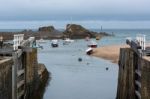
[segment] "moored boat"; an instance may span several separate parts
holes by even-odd
[[[97,43],[93,41],[90,41],[88,45],[88,47],[95,48],[97,47]]]
[[[42,38],[38,40],[37,39],[37,43],[46,43],[46,41]]]
[[[71,43],[75,41],[70,39],[71,38],[66,38],[63,43],[63,45],[69,45],[67,44]]]
[[[100,36],[96,36],[96,40],[100,40],[101,37]]]
[[[84,39],[87,41],[91,40],[90,39],[88,36]]]
[[[51,46],[54,47],[58,47],[58,40],[52,40]]]
[[[67,38],[63,41],[69,43],[71,43],[75,41],[70,39],[71,38]]]
[[[86,52],[87,55],[91,55],[93,53],[93,49],[91,47],[87,49]]]

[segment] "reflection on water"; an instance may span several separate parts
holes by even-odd
[[[57,48],[51,48],[49,40],[46,44],[42,44],[44,48],[43,50],[39,50],[39,55],[38,53],[39,61],[39,62],[44,63],[49,71],[51,72],[51,76],[52,78],[49,85],[46,90],[45,94],[44,95],[44,99],[115,99],[117,89],[117,85],[118,67],[117,65],[101,59],[94,57],[88,56],[84,53],[87,47],[87,42],[83,40],[78,40],[73,43],[66,45],[63,46],[62,41],[59,42],[59,47]],[[78,60],[79,57],[83,59],[80,63]],[[99,45],[100,47],[100,41],[98,41]],[[108,70],[105,69],[108,67]]]

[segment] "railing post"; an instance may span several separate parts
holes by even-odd
[[[14,35],[14,41],[13,39],[14,45],[13,46],[14,50],[17,50],[18,48],[19,45],[20,47],[22,40],[23,42],[24,34],[16,34],[18,35]]]
[[[146,50],[146,45],[145,43],[146,39],[145,41],[146,35],[143,35],[143,50]]]

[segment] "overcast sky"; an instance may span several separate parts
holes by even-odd
[[[67,20],[71,18],[71,16],[73,20],[150,20],[150,0],[0,0],[0,20]]]
[[[106,21],[150,21],[150,0],[0,0],[0,22],[5,21],[35,21],[58,20],[62,21],[63,20],[67,20],[67,21],[72,19],[74,21],[83,21],[88,20],[93,21],[97,20]]]

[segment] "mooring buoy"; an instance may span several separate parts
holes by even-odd
[[[107,70],[110,68],[106,67],[106,71]]]
[[[82,59],[83,58],[78,58],[78,62],[79,60],[81,63]]]

